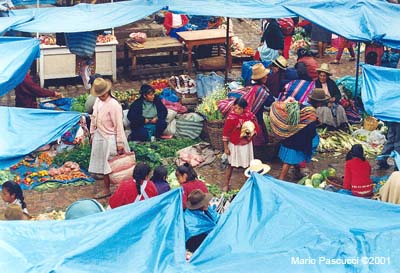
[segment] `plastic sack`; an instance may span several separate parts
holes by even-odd
[[[73,99],[71,98],[60,98],[58,99],[52,100],[44,102],[41,102],[39,105],[41,109],[54,110],[60,110],[69,111],[72,105],[73,101]]]
[[[124,129],[129,129],[130,127],[130,122],[127,116],[129,111],[129,109],[125,109],[127,110],[123,110],[123,123]]]
[[[224,86],[224,78],[220,76],[216,73],[212,72],[207,75],[199,74],[197,74],[196,84],[197,86],[197,93],[200,98],[210,95],[218,86]]]
[[[379,130],[375,130],[371,132],[370,133],[367,137],[367,142],[372,145],[381,145],[385,144],[386,140],[386,138]]]
[[[170,135],[174,136],[176,133],[176,119],[173,119],[172,121],[168,123],[167,127],[164,131],[163,134],[166,135]]]
[[[174,76],[170,77],[169,82],[170,86],[177,92],[181,94],[193,94],[197,92],[196,85],[196,83],[190,76],[186,75],[180,75],[178,76]]]
[[[160,98],[163,99],[167,100],[171,102],[178,102],[179,100],[179,98],[172,89],[168,88],[164,88],[160,95]]]
[[[173,110],[169,109],[167,109],[167,113],[166,122],[169,123],[174,120],[177,114],[177,112]]]
[[[360,129],[355,130],[352,134],[353,137],[365,142],[367,142],[367,139],[369,135],[372,132],[362,128]]]
[[[109,160],[108,162],[112,171],[110,175],[110,181],[113,183],[117,184],[123,181],[131,179],[133,174],[133,170],[135,166],[136,163],[135,154],[134,152],[130,152],[122,155],[118,155]]]

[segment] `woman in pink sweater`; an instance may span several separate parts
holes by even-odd
[[[93,83],[91,90],[91,95],[97,97],[93,107],[93,113],[91,117],[91,125],[90,129],[91,137],[90,139],[92,147],[89,168],[89,172],[104,175],[104,182],[105,188],[103,192],[96,195],[95,198],[103,198],[111,195],[110,186],[110,179],[109,175],[112,171],[108,162],[110,158],[118,154],[122,154],[130,151],[124,130],[123,123],[123,115],[122,108],[118,101],[111,96],[111,90],[112,84],[109,80],[105,80],[102,78],[97,78]]]

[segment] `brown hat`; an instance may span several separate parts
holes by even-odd
[[[270,69],[263,67],[265,66],[261,63],[256,63],[252,68],[252,74],[251,79],[256,80],[261,79],[270,73]]]
[[[104,78],[96,78],[93,83],[91,88],[90,93],[93,96],[98,97],[103,95],[109,91],[111,90],[112,85],[111,81],[103,79]]]
[[[276,65],[278,67],[284,70],[286,70],[288,66],[287,60],[281,55],[276,59],[271,62]]]
[[[205,193],[200,190],[196,189],[198,190],[193,190],[189,195],[187,200],[186,207],[191,210],[196,210],[208,205],[213,196],[209,193]]]
[[[6,209],[4,213],[4,216],[6,220],[28,220],[29,218],[23,211],[20,205],[16,204],[10,204]]]
[[[324,89],[320,88],[314,88],[314,89],[310,95],[308,95],[308,98],[315,101],[325,101],[329,99],[331,97],[325,93]]]
[[[317,72],[324,72],[328,74],[328,75],[332,75],[331,71],[330,73],[330,68],[329,64],[325,63],[322,63],[319,68],[316,69]]]

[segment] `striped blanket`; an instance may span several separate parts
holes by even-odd
[[[295,125],[289,125],[287,121],[288,119],[288,113],[286,110],[286,103],[277,101],[271,105],[270,116],[270,123],[272,131],[275,136],[280,139],[284,139],[289,137],[295,134],[302,129],[312,122],[317,121],[317,116],[315,108],[310,106],[304,107],[300,109],[300,120],[299,124]]]
[[[278,98],[279,101],[284,101],[289,97],[294,97],[296,101],[300,102],[302,104],[307,101],[307,95],[311,93],[315,86],[315,82],[313,81],[299,80],[293,80],[288,83],[285,87],[285,91],[280,94]]]

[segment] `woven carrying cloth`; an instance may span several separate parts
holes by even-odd
[[[310,106],[305,107],[300,110],[300,122],[296,125],[288,125],[288,113],[286,109],[286,103],[277,101],[271,105],[270,116],[270,123],[272,131],[276,137],[280,139],[284,139],[289,137],[295,134],[302,129],[312,122],[317,121],[317,116],[315,108]]]

